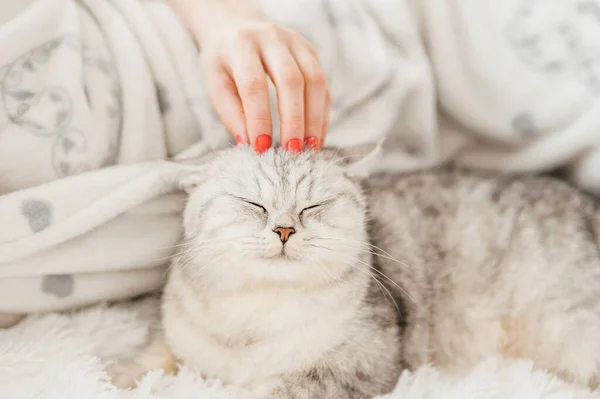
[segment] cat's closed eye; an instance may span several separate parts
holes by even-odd
[[[319,204],[316,204],[305,208],[300,211],[299,216],[302,217],[306,214],[305,213],[309,211],[320,207],[324,205],[323,203]]]
[[[247,203],[255,207],[260,209],[261,210],[266,213],[267,212],[266,208],[259,204],[249,201],[244,201]]]
[[[249,205],[250,205],[260,210],[265,213],[267,213],[267,211],[265,207],[257,203],[243,198],[237,197],[236,198],[238,199]]]

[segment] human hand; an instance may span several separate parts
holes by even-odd
[[[330,96],[325,76],[314,48],[307,40],[297,33],[267,21],[255,13],[249,17],[236,15],[224,18],[203,34],[201,42],[202,49],[201,60],[209,97],[217,113],[238,144],[250,144],[260,153],[266,151],[272,144],[272,119],[269,102],[267,76],[271,78],[276,88],[280,120],[281,143],[289,151],[300,152],[305,147],[317,150],[322,147],[328,126],[330,106]]]

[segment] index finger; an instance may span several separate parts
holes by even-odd
[[[263,63],[276,88],[281,128],[280,137],[282,146],[289,151],[302,152],[305,126],[304,115],[304,78],[298,65],[285,41],[276,36],[268,38],[262,49]]]
[[[241,101],[246,121],[247,132],[250,143],[258,153],[262,153],[271,147],[272,139],[272,123],[269,100],[268,85],[264,68],[257,51],[251,44],[241,48],[237,48],[234,61],[231,66],[231,71],[235,81]]]

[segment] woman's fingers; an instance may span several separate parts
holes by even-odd
[[[211,100],[216,111],[229,131],[235,136],[238,143],[249,143],[261,154],[272,146],[272,125],[267,78],[267,73],[276,87],[281,129],[280,142],[288,151],[299,152],[305,147],[317,150],[322,147],[328,123],[330,102],[326,79],[315,51],[310,43],[294,32],[269,23],[255,22],[235,26],[216,37],[203,54],[205,74]]]
[[[272,122],[269,104],[268,85],[264,68],[259,56],[259,50],[256,45],[251,34],[242,30],[236,39],[238,43],[231,50],[229,56],[232,61],[230,67],[242,105],[246,123],[246,128],[249,144],[253,146],[257,152],[262,153],[272,146]]]
[[[219,66],[214,68],[207,68],[206,74],[208,86],[208,94],[215,110],[229,132],[235,139],[237,144],[245,143],[249,142],[243,108],[236,85],[232,77],[224,67]]]
[[[281,143],[287,150],[295,152],[302,152],[305,128],[304,91],[304,76],[291,53],[283,30],[275,25],[271,25],[268,34],[261,43],[262,60],[266,70],[276,87],[280,119]]]
[[[326,78],[317,58],[306,46],[293,46],[292,51],[304,78],[304,100],[305,122],[305,145],[309,148],[316,150],[320,149],[322,145],[325,133],[324,129],[324,121],[329,118],[326,103],[328,92]]]

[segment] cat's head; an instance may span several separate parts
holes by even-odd
[[[367,249],[367,204],[360,183],[371,160],[376,157],[379,147],[375,144],[343,150],[325,149],[319,152],[290,153],[280,149],[272,149],[259,156],[251,148],[231,148],[207,155],[198,162],[181,166],[180,186],[190,194],[184,214],[185,239],[188,243],[185,256],[193,274],[215,280],[243,283],[247,281],[268,281],[312,284],[317,281],[340,279]]]

